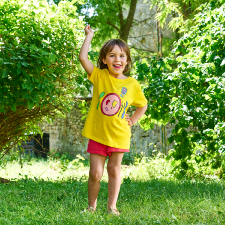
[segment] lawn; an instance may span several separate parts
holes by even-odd
[[[202,179],[178,179],[169,173],[171,166],[162,158],[153,159],[132,165],[122,167],[122,183],[117,206],[121,213],[120,217],[112,216],[107,214],[106,206],[107,202],[107,174],[105,170],[99,195],[97,211],[93,214],[89,213],[81,213],[87,206],[87,191],[88,163],[79,158],[72,161],[46,160],[33,160],[24,162],[22,169],[17,161],[9,163],[0,172],[0,177],[12,180],[7,184],[0,184],[0,224],[76,224],[175,224],[225,224],[225,182],[213,176]]]

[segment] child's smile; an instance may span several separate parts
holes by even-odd
[[[127,78],[123,75],[123,72],[127,64],[127,57],[126,53],[122,50],[121,50],[119,46],[115,45],[114,49],[106,55],[106,59],[103,59],[103,63],[106,64],[107,64],[109,72],[111,75],[119,79],[123,79]]]
[[[121,69],[122,66],[119,64],[114,64],[113,67],[114,65],[115,69]]]

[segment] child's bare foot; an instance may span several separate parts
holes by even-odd
[[[89,212],[94,213],[96,210],[97,209],[88,205],[87,209],[85,209],[80,213],[84,213]]]
[[[111,214],[118,216],[120,215],[119,211],[115,208],[111,207],[108,208],[108,213]]]

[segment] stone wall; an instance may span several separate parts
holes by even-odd
[[[143,3],[143,1],[139,0],[136,9],[134,17],[134,22],[132,26],[131,30],[129,34],[129,42],[128,40],[129,45],[135,48],[140,49],[141,49],[150,53],[151,52],[157,52],[158,41],[157,38],[157,34],[156,15],[157,9],[158,8],[154,7],[150,10],[149,0],[148,3]],[[162,27],[164,28],[160,27],[159,35],[161,32],[162,38],[162,40],[166,39],[170,39],[174,34],[172,30],[167,27],[169,26],[165,25]],[[170,22],[171,18],[169,16],[165,21],[167,25]],[[127,16],[128,11],[125,11],[125,16]]]
[[[88,140],[87,138],[83,137],[81,133],[84,125],[85,120],[81,120],[83,115],[80,113],[79,102],[76,102],[72,111],[68,113],[65,119],[61,118],[57,118],[50,124],[48,123],[40,124],[42,131],[49,134],[50,148],[50,152],[67,152],[73,156],[80,154],[86,158],[88,158],[88,153],[86,152]],[[161,151],[162,149],[161,139],[162,131],[160,127],[156,125],[154,129],[145,131],[141,128],[139,124],[137,124],[132,127],[131,148],[130,150],[138,153],[143,152],[147,155],[151,154],[153,150]],[[169,126],[166,127],[167,136],[169,137],[171,133],[172,128]],[[134,108],[130,107],[128,110],[128,114],[131,115],[135,110]],[[90,99],[89,102],[90,105]]]

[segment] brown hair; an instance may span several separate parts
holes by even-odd
[[[106,59],[106,55],[114,49],[115,45],[119,46],[121,50],[122,50],[126,53],[127,57],[127,64],[123,72],[124,73],[128,72],[131,68],[132,66],[132,62],[131,60],[129,47],[127,45],[123,40],[119,39],[112,39],[104,43],[104,44],[101,49],[99,53],[99,57],[97,62],[97,66],[101,69],[108,69],[108,68],[107,64],[104,64],[102,60],[105,59]]]

